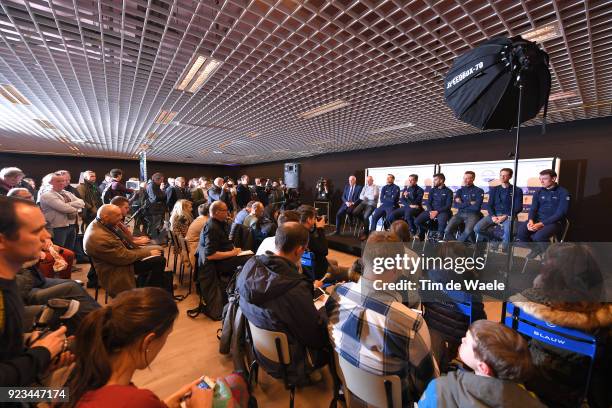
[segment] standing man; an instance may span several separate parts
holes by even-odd
[[[127,197],[127,195],[133,193],[134,190],[126,188],[125,184],[122,182],[123,176],[123,171],[120,169],[112,169],[109,173],[112,179],[111,178],[110,186],[105,187],[110,190],[110,194],[105,195],[104,192],[102,197],[104,202],[107,204],[116,196],[120,196]]]
[[[348,180],[348,184],[344,188],[342,199],[343,202],[341,206],[336,215],[336,228],[334,234],[340,235],[340,228],[343,217],[347,214],[351,217],[355,209],[360,203],[360,195],[363,187],[356,184],[356,177],[353,175],[351,175]]]
[[[261,202],[264,206],[264,207],[268,205],[268,193],[266,190],[265,185],[264,183],[265,179],[259,178],[255,178],[255,189],[257,196],[257,200]]]
[[[76,229],[74,225],[76,221],[78,211],[86,206],[84,201],[78,198],[71,193],[64,190],[66,183],[66,177],[55,172],[50,179],[51,190],[41,195],[40,202],[40,206],[47,221],[47,225],[53,235],[53,243],[61,247],[74,251],[76,240]]]
[[[457,214],[449,222],[445,230],[445,238],[452,240],[460,225],[464,223],[464,230],[457,240],[461,242],[467,241],[474,230],[474,227],[482,215],[481,210],[484,194],[484,190],[474,185],[475,175],[474,171],[465,171],[463,179],[463,187],[457,190],[455,196],[454,205],[458,210]]]
[[[200,177],[198,181],[198,185],[192,189],[191,194],[193,205],[194,212],[194,216],[197,216],[197,208],[201,205],[208,202],[208,185],[207,187],[208,180],[204,177]]]
[[[8,167],[0,169],[0,195],[7,195],[8,191],[13,188],[18,187],[25,175],[19,168],[13,167]]]
[[[418,228],[419,237],[423,242],[426,229],[430,227],[430,223],[437,219],[438,224],[437,235],[442,237],[446,228],[447,223],[452,214],[451,209],[453,198],[453,193],[451,189],[445,186],[445,175],[442,173],[438,173],[433,176],[433,187],[429,194],[427,205],[427,210],[423,211],[416,219],[415,222]]]
[[[542,188],[538,190],[534,193],[527,223],[520,226],[518,230],[518,240],[524,242],[547,242],[551,236],[558,236],[562,233],[567,221],[567,213],[569,208],[570,196],[568,191],[557,183],[557,175],[555,171],[551,169],[547,169],[540,172],[539,178]]]
[[[415,235],[417,230],[415,222],[415,217],[423,211],[422,203],[424,191],[421,187],[417,185],[418,179],[418,175],[415,174],[411,174],[406,181],[404,188],[400,196],[400,203],[404,206],[393,211],[391,218],[391,221],[402,219],[409,223],[411,235]]]
[[[236,198],[237,204],[239,208],[235,210],[243,209],[251,200],[251,192],[248,185],[249,181],[249,175],[242,175],[238,184],[236,188],[237,192]]]
[[[175,180],[174,185],[167,187],[165,191],[167,202],[167,208],[170,213],[172,211],[176,202],[181,199],[185,199],[189,201],[192,201],[191,193],[186,186],[186,181],[184,177],[177,177]]]
[[[386,179],[387,183],[380,191],[380,205],[374,212],[372,216],[372,221],[368,232],[366,230],[366,237],[370,230],[371,231],[375,231],[378,220],[384,215],[388,222],[394,209],[398,208],[399,202],[400,188],[394,182],[395,178],[393,174],[388,174]]]
[[[85,204],[85,206],[82,211],[83,225],[82,227],[84,231],[88,224],[95,219],[98,209],[102,204],[101,195],[95,183],[96,181],[96,172],[88,170],[83,173],[83,182],[77,188],[79,193]]]
[[[154,173],[151,178],[146,187],[146,197],[145,216],[147,236],[153,239],[157,239],[162,228],[166,209],[166,195],[161,189],[161,185],[164,180],[164,175],[161,173]]]
[[[491,232],[496,225],[501,225],[503,229],[502,249],[505,251],[508,247],[511,237],[510,225],[511,221],[510,214],[513,197],[514,199],[514,213],[511,215],[516,218],[519,213],[523,210],[523,192],[521,188],[516,188],[509,182],[513,175],[513,170],[509,168],[504,168],[500,170],[500,178],[501,184],[490,189],[487,207],[488,215],[479,221],[474,228],[479,240],[484,237],[491,242],[494,238]]]
[[[228,206],[228,210],[231,206],[231,195],[229,187],[226,182],[224,184],[224,179],[220,177],[216,177],[214,181],[213,185],[208,191],[208,199],[209,205],[216,201],[222,201]]]

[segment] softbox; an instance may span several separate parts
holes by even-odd
[[[523,86],[522,102],[520,123],[533,118],[547,102],[550,91],[551,79],[548,64],[548,55],[534,43],[517,36],[512,38],[498,37],[487,41],[457,58],[447,76],[445,83],[445,98],[448,105],[453,111],[458,119],[481,129],[510,129],[517,125],[519,93],[519,83]]]

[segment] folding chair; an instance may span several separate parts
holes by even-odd
[[[590,334],[573,329],[558,326],[537,318],[527,313],[511,302],[505,302],[502,309],[502,323],[523,335],[544,343],[553,347],[587,356],[590,358],[590,362],[582,401],[585,401],[587,397],[597,349],[597,338]]]
[[[88,255],[88,259],[90,264],[90,267],[92,271],[96,276],[98,278],[93,261],[92,257]],[[95,295],[94,297],[97,302],[98,300],[100,285],[99,280],[96,281],[95,291]],[[105,299],[104,301],[106,305],[108,302],[108,293],[105,288]]]
[[[188,296],[191,292],[191,287],[194,274],[195,267],[192,263],[188,244],[183,236],[178,236],[178,240],[181,250],[181,264],[179,276],[179,283],[182,284],[184,275],[185,259],[189,267],[189,287]]]
[[[334,352],[337,357],[339,371],[338,375],[344,382],[345,387],[349,392],[365,402],[369,406],[377,408],[402,408],[402,396],[401,381],[398,375],[390,375],[382,376],[373,374],[362,369],[354,365],[342,356]],[[348,408],[351,408],[351,397],[346,398]]]
[[[284,383],[286,389],[290,390],[290,408],[294,408],[295,390],[295,384],[290,384],[287,371],[291,362],[291,358],[289,348],[288,339],[285,333],[266,330],[259,328],[250,322],[248,322],[249,331],[256,352],[272,362],[280,365]],[[255,360],[251,367],[250,373],[257,377],[259,363]],[[253,380],[250,377],[249,384]]]
[[[452,301],[457,308],[461,313],[469,318],[469,324],[473,323],[473,304],[471,296],[467,293],[460,291],[449,290],[444,292]]]

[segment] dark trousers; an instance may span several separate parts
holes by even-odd
[[[418,228],[419,235],[422,237],[429,228],[431,220],[430,219],[429,211],[424,211],[416,217],[415,222]],[[439,212],[435,219],[438,224],[437,232],[441,235],[444,233],[447,224],[450,217],[450,213],[446,212]]]
[[[353,217],[362,217],[366,232],[367,232],[369,222],[368,221],[370,216],[375,209],[375,206],[362,201],[362,202],[358,204],[355,208],[352,213]]]
[[[162,229],[163,225],[164,217],[164,213],[160,214],[147,214],[145,218],[147,235],[152,239],[156,239],[159,238],[159,234]]]
[[[404,206],[393,211],[391,215],[391,222],[402,219],[406,221],[409,225],[412,235],[417,231],[417,227],[415,221],[415,217],[423,211],[421,208],[412,208],[409,206]]]
[[[340,233],[340,228],[343,217],[347,214],[350,216],[352,215],[356,207],[356,206],[347,207],[346,204],[342,204],[336,215],[336,232]]]
[[[74,223],[64,227],[53,228],[52,231],[53,234],[52,241],[55,245],[66,248],[72,251],[74,251],[76,240],[76,229]]]
[[[463,242],[467,241],[471,235],[474,230],[474,228],[481,216],[481,213],[467,212],[459,212],[451,218],[445,230],[445,239],[453,240],[456,232],[463,223],[464,229],[457,239],[458,241]]]
[[[376,230],[376,226],[380,218],[384,216],[386,221],[390,221],[390,217],[394,209],[393,207],[383,206],[376,208],[373,213],[369,231],[374,231]]]
[[[560,223],[555,223],[546,225],[538,231],[532,232],[527,229],[527,222],[520,224],[518,230],[517,237],[519,241],[524,242],[545,242],[549,241],[550,237],[554,236],[559,237],[563,230],[563,225]]]
[[[150,286],[168,289],[168,282],[166,282],[164,277],[166,261],[163,256],[153,256],[155,257],[150,257],[143,260],[139,260],[134,263],[134,271],[137,276],[137,286],[140,287]]]

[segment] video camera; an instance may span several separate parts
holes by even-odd
[[[66,299],[54,298],[49,300],[37,317],[33,329],[35,331],[40,331],[41,333],[39,338],[42,338],[49,333],[58,329],[63,325],[65,325],[74,330],[77,327],[72,327],[71,320],[78,313],[80,306],[80,302],[73,299]]]

